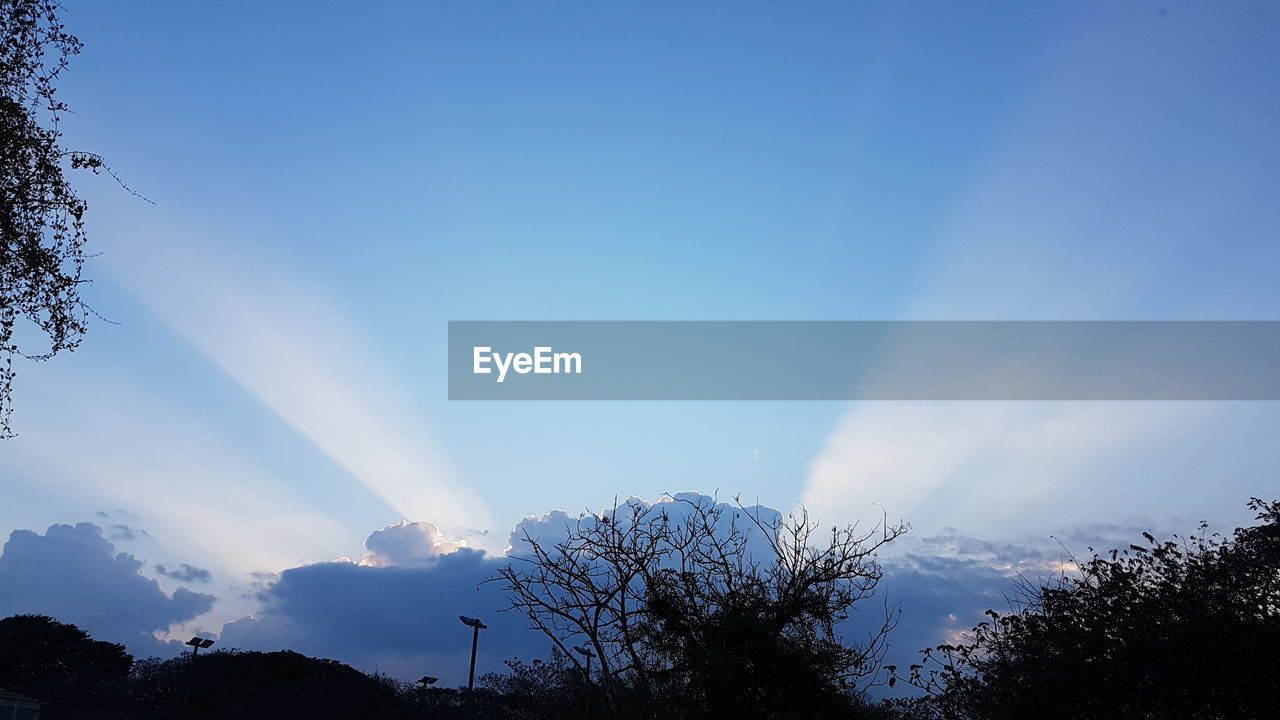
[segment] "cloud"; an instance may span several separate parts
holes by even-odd
[[[529,540],[543,544],[552,544],[566,538],[577,523],[577,519],[564,510],[551,510],[541,516],[529,515],[519,522],[510,535],[506,552],[509,556],[524,554],[527,550]]]
[[[432,523],[421,521],[402,521],[397,524],[389,525],[371,534],[365,542],[366,551],[360,565],[377,567],[402,566],[419,566],[428,564],[441,556],[466,547],[465,541],[445,541],[439,527]]]
[[[310,488],[292,486],[287,477],[263,466],[258,456],[237,446],[211,419],[167,395],[151,392],[130,379],[92,364],[70,363],[61,378],[36,376],[31,379],[47,402],[33,407],[25,420],[31,430],[5,451],[17,480],[43,492],[78,498],[103,508],[95,516],[110,542],[131,542],[106,527],[128,526],[140,537],[139,516],[145,517],[146,529],[164,540],[164,552],[148,547],[158,561],[183,560],[230,575],[335,557],[362,533],[347,527]],[[82,388],[94,388],[95,402],[85,402]],[[124,504],[136,513],[110,509]],[[245,613],[243,607],[227,620]],[[77,452],[65,452],[69,442]]]
[[[861,604],[841,628],[841,633],[852,640],[876,629],[883,618],[883,603],[901,612],[898,624],[890,634],[884,663],[904,668],[920,660],[920,651],[942,643],[959,641],[968,630],[983,620],[983,613],[988,609],[1006,610],[1015,589],[1012,573],[974,558],[920,554],[908,558],[900,557],[885,562],[885,574],[877,588],[877,599]]]
[[[740,507],[734,502],[724,502],[715,497],[695,492],[686,492],[662,497],[655,502],[631,495],[616,508],[604,508],[593,516],[589,514],[581,520],[588,524],[594,522],[596,517],[614,516],[624,527],[631,522],[633,511],[638,511],[641,519],[656,517],[659,513],[664,514],[674,523],[678,524],[701,507],[721,512],[722,528],[728,530],[729,522],[734,522],[747,538],[749,551],[766,556],[770,551],[751,518],[758,520],[766,527],[781,522],[783,515],[778,509],[758,505]],[[565,538],[580,520],[562,510],[552,510],[541,516],[531,515],[523,519],[510,533],[506,555],[519,556],[529,553],[529,539],[547,547]]]
[[[885,663],[906,667],[919,661],[922,649],[963,641],[972,627],[987,619],[982,614],[990,608],[1002,613],[1018,608],[1023,600],[1020,582],[1039,584],[1076,572],[1076,561],[1088,556],[1090,548],[1125,547],[1142,533],[1144,527],[1109,524],[1095,524],[1069,527],[1054,536],[997,541],[970,536],[951,529],[932,536],[907,535],[887,547],[881,558],[885,574],[877,590],[880,599],[901,610],[901,621],[890,637]],[[853,615],[841,630],[852,639],[875,628],[881,616],[873,612],[879,608],[868,605]],[[892,695],[907,691],[900,686]],[[883,687],[874,692],[886,695]]]
[[[124,524],[112,524],[105,527],[108,532],[107,539],[113,542],[120,541],[132,541],[139,538],[152,539],[150,535],[145,530]]]
[[[550,640],[528,627],[525,617],[503,611],[507,600],[499,584],[486,582],[507,561],[522,554],[520,546],[525,532],[545,543],[561,538],[578,519],[562,510],[525,518],[516,526],[508,556],[487,554],[445,537],[434,523],[402,521],[373,532],[365,542],[366,556],[358,563],[346,560],[300,565],[276,573],[254,572],[243,588],[255,612],[222,626],[219,646],[266,650],[290,649],[410,680],[430,673],[453,685],[466,682],[471,633],[457,621],[457,615],[480,616],[490,628],[479,637],[478,672],[500,671],[504,659],[543,657],[549,650]],[[989,608],[1005,609],[1015,588],[1011,578],[1020,574],[1033,579],[1059,574],[1070,560],[1063,546],[1081,554],[1092,547],[1124,546],[1146,527],[1118,525],[1070,526],[1052,538],[990,540],[951,530],[924,536],[906,536],[891,543],[881,554],[886,573],[875,598],[858,603],[840,631],[855,642],[878,629],[886,602],[900,606],[903,620],[890,637],[889,661],[904,666],[916,661],[919,649],[957,638]],[[190,621],[211,609],[215,598],[180,587],[170,595],[141,573],[143,563],[130,554],[118,552],[98,525],[53,525],[44,535],[25,530],[14,531],[0,556],[0,615],[27,612],[44,613],[81,626],[98,638],[125,643],[135,655],[172,654],[180,644],[159,642],[153,634]],[[633,496],[622,503],[620,518],[627,518],[626,508],[665,513],[676,524],[699,504],[741,514],[737,506],[694,492],[652,502]],[[185,563],[154,566],[157,573],[174,581],[207,582],[213,574],[202,568]],[[770,507],[747,508],[769,523],[784,515]]]
[[[546,638],[528,629],[523,616],[500,612],[507,602],[499,587],[484,580],[495,573],[505,559],[464,547],[409,566],[378,566],[339,561],[289,568],[258,594],[262,607],[252,616],[224,625],[220,643],[225,647],[271,650],[286,648],[311,655],[336,658],[365,670],[377,670],[409,680],[427,673],[441,678],[445,684],[465,684],[471,644],[471,631],[459,623],[457,615],[480,616],[489,627],[479,639],[478,672],[501,670],[501,660],[514,656],[535,657],[547,654],[550,645]]]
[[[209,570],[193,566],[186,563],[182,563],[178,568],[168,569],[162,564],[158,564],[154,566],[155,573],[183,582],[202,582],[207,583],[211,581],[212,575]]]
[[[276,578],[258,578],[256,597],[261,604],[254,614],[223,626],[221,646],[267,650],[290,649],[308,654],[339,659],[365,670],[377,670],[409,680],[428,674],[440,677],[446,685],[465,683],[471,636],[456,616],[480,617],[489,627],[480,636],[477,672],[502,671],[501,661],[516,656],[528,658],[546,656],[551,641],[529,627],[523,615],[502,612],[508,602],[499,584],[484,582],[511,558],[526,554],[525,533],[545,544],[565,537],[578,518],[560,509],[524,518],[512,532],[507,555],[492,555],[444,538],[438,527],[430,522],[397,522],[369,535],[364,557],[358,564],[345,559],[288,568]],[[736,506],[699,493],[683,493],[654,502],[632,496],[620,505],[618,518],[629,519],[629,507],[646,514],[663,512],[676,524],[697,506],[716,506],[730,516],[744,511]],[[780,520],[782,513],[769,507],[746,508],[766,521]]]
[[[14,530],[0,553],[0,616],[27,613],[45,614],[80,626],[96,638],[126,644],[134,654],[166,653],[168,647],[153,635],[210,610],[216,598],[181,587],[167,595],[154,580],[139,574],[144,564],[129,553],[117,553],[100,526],[85,521],[74,526],[62,524],[50,526],[44,535],[28,530]]]
[[[529,628],[523,615],[501,612],[508,602],[499,585],[487,582],[509,558],[523,554],[525,532],[545,543],[565,537],[577,518],[560,509],[523,519],[512,532],[507,557],[466,547],[461,540],[446,539],[435,523],[403,521],[377,530],[366,539],[364,556],[358,564],[345,559],[288,568],[276,578],[258,577],[256,597],[261,605],[253,615],[224,625],[220,642],[225,647],[270,650],[286,648],[312,655],[336,658],[366,670],[377,670],[410,680],[427,673],[442,678],[445,684],[464,683],[469,662],[470,633],[456,618],[460,615],[479,617],[490,627],[479,638],[478,672],[502,670],[501,661],[515,656],[540,657],[549,652],[550,640]],[[717,504],[714,498],[689,492],[653,502],[633,496],[623,503],[619,517],[629,517],[625,508],[635,507],[646,513],[664,511],[676,523],[697,504]],[[758,508],[764,519],[781,517],[777,510]],[[742,511],[727,503],[718,503],[723,510]]]

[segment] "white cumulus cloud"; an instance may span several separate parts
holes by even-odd
[[[467,545],[463,540],[446,540],[438,526],[429,522],[404,520],[399,523],[390,525],[372,533],[365,542],[366,551],[359,565],[378,567],[403,566],[421,566]]]

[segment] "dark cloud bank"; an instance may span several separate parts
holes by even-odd
[[[181,587],[167,595],[155,580],[141,575],[142,563],[129,553],[117,552],[98,525],[84,522],[74,525],[53,525],[42,535],[25,529],[12,532],[0,555],[0,616],[29,613],[46,615],[77,624],[97,638],[126,644],[135,655],[170,654],[174,649],[159,641],[151,634],[209,611],[216,598]]]

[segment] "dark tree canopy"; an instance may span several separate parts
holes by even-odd
[[[80,296],[82,266],[86,260],[84,218],[87,206],[68,183],[63,170],[79,168],[109,172],[99,155],[63,149],[59,122],[68,107],[56,97],[56,81],[71,57],[81,50],[80,40],[66,31],[59,19],[60,5],[56,0],[0,0],[0,437],[11,437],[12,390],[15,355],[40,361],[77,347],[93,312]],[[38,349],[20,347],[16,331],[20,322],[30,323],[43,336]]]
[[[367,675],[337,661],[312,658],[290,651],[270,652],[217,651],[198,656],[193,674],[191,654],[165,660],[152,658],[135,662],[121,645],[95,640],[78,627],[43,616],[21,615],[0,619],[0,687],[36,699],[43,704],[41,717],[50,720],[89,718],[96,720],[177,717],[188,682],[192,682],[187,718],[211,718],[245,720],[299,717],[341,719],[357,717],[413,718],[414,698],[403,685],[380,675]]]
[[[52,720],[59,718],[115,716],[104,714],[121,704],[127,693],[126,682],[134,660],[121,645],[95,640],[77,626],[58,622],[49,617],[34,615],[20,615],[0,619],[0,687],[40,699],[48,703],[43,716]]]
[[[186,714],[187,718],[225,718],[274,720],[295,717],[318,718],[401,718],[409,716],[399,684],[380,676],[370,676],[334,660],[311,658],[292,651],[264,652],[231,650],[201,653],[192,674],[190,654],[170,660],[151,659],[139,663],[134,672],[134,698],[136,717],[171,717],[180,706],[182,695],[189,678],[194,678]]]
[[[1273,718],[1280,701],[1280,503],[1254,500],[1250,504],[1260,524],[1236,530],[1229,538],[1207,532],[1204,525],[1191,537],[1159,542],[1145,533],[1145,544],[1091,557],[1078,572],[1041,587],[1024,584],[1023,607],[1010,615],[989,611],[990,621],[975,628],[968,642],[926,650],[924,661],[903,675],[907,681],[930,692],[928,697],[907,705],[920,717],[966,720],[998,720],[1035,717],[1132,720],[1146,718]]]

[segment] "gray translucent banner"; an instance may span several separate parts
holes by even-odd
[[[449,399],[455,400],[1280,400],[1280,321],[1045,321],[1023,322],[975,321],[690,321],[597,322],[454,321],[449,323]]]

